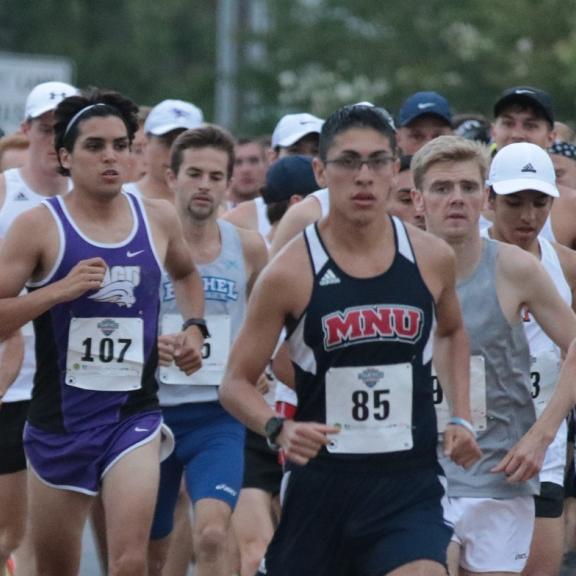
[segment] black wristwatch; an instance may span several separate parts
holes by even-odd
[[[182,326],[182,331],[185,331],[188,327],[193,326],[197,326],[199,329],[202,335],[205,339],[210,337],[210,333],[207,326],[205,319],[201,318],[192,318],[185,321]]]
[[[269,419],[266,423],[264,428],[265,432],[266,440],[269,448],[274,451],[279,451],[281,446],[275,442],[282,430],[284,423],[285,419],[280,417],[274,416]]]

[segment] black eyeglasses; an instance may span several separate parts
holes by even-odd
[[[363,165],[366,165],[371,171],[376,173],[381,171],[388,167],[394,160],[393,156],[381,155],[366,159],[356,156],[345,156],[325,161],[325,164],[332,164],[339,169],[352,172],[360,171]]]

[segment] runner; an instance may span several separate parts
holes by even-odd
[[[271,446],[282,447],[292,465],[279,526],[259,572],[275,576],[302,574],[331,575],[365,574],[444,575],[450,529],[444,522],[440,501],[443,493],[435,451],[436,428],[430,374],[432,339],[446,376],[455,416],[446,435],[446,453],[465,466],[480,456],[468,420],[468,351],[453,284],[453,262],[449,249],[430,235],[386,216],[384,205],[394,177],[395,135],[387,117],[378,109],[364,105],[341,108],[323,126],[315,171],[318,182],[330,189],[331,210],[328,216],[286,247],[266,268],[250,301],[247,319],[234,345],[220,395],[224,405],[254,431],[266,436]],[[285,320],[297,384],[298,408],[295,420],[279,418],[253,387],[270,357]],[[434,311],[438,327],[432,335]]]
[[[387,204],[387,212],[391,215],[397,216],[404,221],[425,230],[424,216],[417,208],[414,203],[412,198],[413,180],[411,170],[411,156],[401,156],[399,167],[399,171],[396,177],[396,181],[390,192]]]
[[[504,242],[517,245],[540,259],[563,299],[570,305],[574,305],[572,296],[576,288],[576,256],[573,251],[561,245],[538,237],[551,210],[553,201],[558,196],[553,165],[548,154],[538,146],[528,143],[516,143],[507,146],[496,154],[491,166],[489,179],[491,183],[489,201],[494,217],[493,226],[486,231],[486,236]],[[547,452],[540,475],[540,494],[535,497],[536,521],[528,564],[523,573],[527,576],[553,576],[558,574],[561,565],[564,545],[564,520],[563,516],[564,484],[567,444],[567,423],[563,422]],[[530,348],[532,393],[537,415],[541,414],[548,401],[556,383],[561,362],[560,350],[541,329],[527,309],[522,317]],[[532,166],[532,171],[525,171],[526,166]]]
[[[174,201],[173,194],[166,180],[166,173],[170,165],[170,148],[177,136],[185,130],[195,128],[201,125],[204,121],[202,111],[194,105],[186,101],[167,99],[158,104],[147,114],[144,124],[144,130],[147,140],[144,150],[146,173],[138,182],[128,184],[124,189],[135,194],[151,199],[165,199],[173,203]]]
[[[65,193],[69,187],[69,181],[58,172],[58,163],[53,143],[54,110],[62,99],[76,93],[76,88],[68,84],[59,82],[46,82],[33,87],[26,100],[25,114],[21,127],[22,135],[27,141],[28,150],[24,165],[20,168],[8,169],[0,175],[0,238],[4,237],[12,223],[20,214],[36,206],[47,197]],[[25,348],[22,368],[16,380],[3,398],[3,409],[0,413],[0,426],[7,432],[0,435],[0,542],[5,543],[1,554],[7,555],[21,543],[20,548],[17,552],[18,568],[25,574],[34,572],[33,555],[29,540],[25,535],[27,490],[26,463],[22,438],[32,390],[33,379],[36,365],[34,355],[35,342],[32,325],[28,324],[21,329]]]
[[[554,110],[551,96],[543,90],[528,86],[520,86],[505,90],[494,105],[494,121],[492,125],[492,136],[495,147],[494,152],[512,143],[527,142],[537,145],[544,149],[553,145],[556,135],[554,128]],[[560,197],[554,202],[551,214],[540,234],[550,241],[556,241],[572,249],[576,249],[576,229],[573,224],[576,217],[576,189],[559,184]],[[483,221],[482,229],[490,223]],[[487,210],[487,219],[493,218]]]
[[[216,126],[207,126],[182,133],[173,144],[168,180],[176,199],[176,205],[188,244],[188,248],[203,278],[206,303],[207,321],[211,336],[204,345],[204,368],[189,378],[173,366],[174,332],[182,324],[183,318],[174,296],[174,287],[168,278],[163,281],[161,314],[162,332],[159,345],[161,363],[159,396],[165,419],[175,433],[176,447],[171,457],[162,464],[160,491],[151,535],[150,554],[150,575],[160,575],[167,555],[173,526],[173,517],[181,479],[184,472],[187,489],[194,508],[193,540],[196,562],[195,573],[199,576],[229,576],[232,572],[227,550],[231,516],[242,486],[244,427],[221,407],[218,401],[218,391],[230,345],[243,322],[246,299],[258,274],[267,261],[266,248],[258,233],[236,228],[231,224],[218,219],[218,210],[230,184],[234,162],[234,143],[230,135]]]
[[[452,113],[448,102],[445,97],[435,91],[416,92],[405,100],[400,109],[398,116],[398,145],[403,154],[412,156],[427,142],[441,135],[452,134]]]
[[[280,506],[279,497],[283,471],[276,451],[270,449],[262,436],[247,429],[245,448],[245,467],[244,478],[239,500],[233,515],[234,528],[240,552],[241,566],[241,576],[253,576],[257,570],[272,537],[280,515]],[[295,155],[284,157],[274,162],[267,172],[266,185],[262,190],[263,198],[266,204],[268,218],[271,223],[271,231],[267,239],[271,240],[278,225],[289,206],[301,201],[304,197],[318,188],[313,169],[311,157]],[[291,372],[291,366],[289,359],[282,347],[275,355],[267,372],[269,384],[265,397],[269,404],[274,407],[279,414],[286,416],[294,410],[296,402],[294,391],[283,384],[283,380],[292,381],[293,373],[285,376],[278,363],[279,356],[286,357],[287,369]]]
[[[484,457],[465,472],[443,457],[442,463],[448,479],[447,517],[456,527],[450,552],[451,573],[457,574],[459,565],[466,574],[520,574],[528,557],[534,522],[534,496],[539,490],[538,478],[534,476],[542,465],[546,449],[573,403],[572,383],[568,371],[575,370],[575,348],[570,348],[554,397],[536,426],[530,386],[530,354],[520,313],[527,307],[550,338],[566,351],[576,335],[576,317],[557,292],[552,281],[537,259],[516,247],[481,238],[478,223],[485,196],[484,184],[488,161],[486,150],[482,145],[457,137],[443,136],[424,146],[413,158],[412,167],[416,190],[416,200],[424,211],[427,229],[450,244],[456,253],[457,290],[470,343],[471,364],[476,377],[472,384],[473,415],[480,432],[478,439]],[[539,166],[525,170],[525,182],[537,182]],[[496,181],[491,185],[498,191],[500,183]]]
[[[79,566],[82,530],[95,494],[102,489],[107,524],[109,574],[146,574],[146,548],[158,482],[161,415],[157,403],[154,373],[157,355],[156,340],[160,272],[164,265],[175,280],[175,291],[187,318],[202,316],[203,302],[200,280],[188,254],[174,209],[160,201],[141,201],[120,191],[129,161],[129,144],[137,127],[134,104],[119,94],[94,91],[64,99],[56,110],[55,138],[61,172],[71,177],[74,189],[63,198],[55,197],[21,215],[11,227],[0,250],[0,339],[35,318],[35,333],[44,345],[38,348],[34,391],[24,437],[26,456],[34,473],[30,475],[30,525],[36,560],[43,574],[58,576],[77,575]],[[188,373],[199,367],[202,336],[192,324],[179,334],[177,360],[180,368]],[[17,296],[27,282],[31,293]]]

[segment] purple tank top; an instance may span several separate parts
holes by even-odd
[[[80,431],[114,423],[135,413],[157,409],[155,372],[157,364],[157,331],[161,274],[162,267],[157,257],[143,206],[135,196],[125,193],[133,218],[132,231],[124,241],[113,244],[95,242],[86,237],[74,223],[60,197],[44,200],[58,224],[60,235],[60,254],[54,268],[45,280],[28,286],[33,290],[63,279],[79,261],[100,256],[106,263],[108,268],[102,289],[90,291],[75,300],[57,305],[35,320],[37,368],[29,420],[36,427],[52,431]]]

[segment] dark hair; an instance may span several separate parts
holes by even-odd
[[[341,133],[353,128],[371,128],[379,132],[387,137],[394,155],[396,151],[396,130],[392,118],[386,110],[372,106],[362,105],[353,105],[343,107],[330,115],[323,125],[320,136],[319,149],[319,157],[325,162],[328,150],[332,146],[334,138]]]
[[[138,121],[137,116],[138,108],[131,100],[116,92],[100,90],[95,88],[91,88],[77,95],[71,96],[61,101],[55,110],[55,120],[54,131],[56,152],[59,158],[59,151],[62,147],[71,152],[79,135],[79,127],[82,122],[93,117],[102,117],[115,116],[121,119],[127,128],[128,138],[131,144],[135,133],[138,129]],[[59,172],[66,176],[70,175],[69,170],[60,165]]]
[[[173,144],[171,154],[171,169],[174,174],[177,174],[182,163],[183,151],[192,148],[196,149],[207,148],[214,148],[225,152],[228,156],[227,176],[230,180],[233,171],[235,158],[234,148],[235,144],[234,140],[230,133],[218,126],[214,125],[206,125],[193,129],[189,129],[180,134]]]
[[[411,165],[412,157],[411,155],[402,155],[400,158],[400,164],[399,171],[400,173],[411,169]]]
[[[288,200],[283,200],[266,204],[266,214],[270,224],[273,225],[277,222],[280,221],[289,208],[290,199],[286,199]]]

